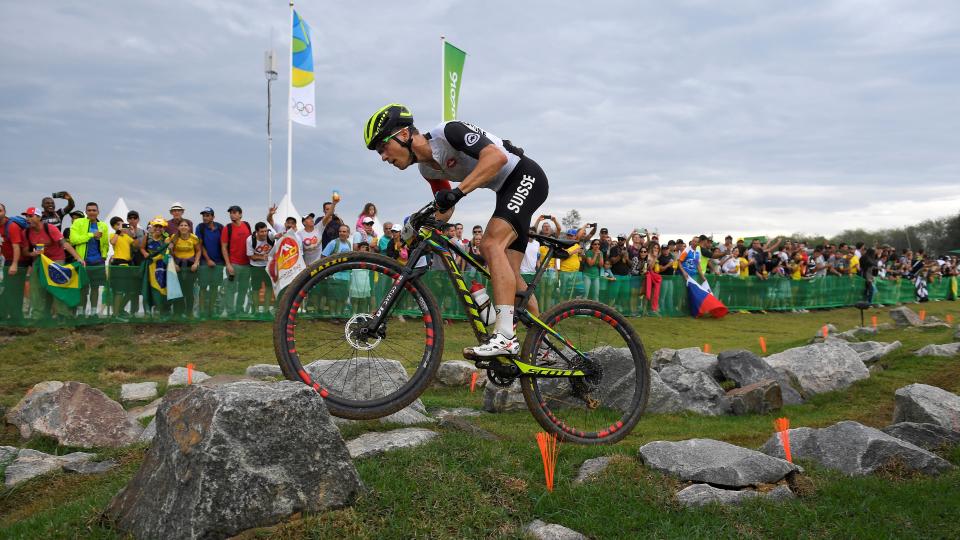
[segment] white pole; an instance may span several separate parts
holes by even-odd
[[[444,59],[445,51],[445,36],[441,35],[440,40],[441,38],[441,120],[442,122],[446,120],[445,115],[445,106],[447,97],[445,95],[446,86],[445,84],[446,76]]]
[[[287,194],[288,200],[292,201],[292,127],[291,108],[292,70],[292,58],[293,54],[292,47],[292,36],[293,22],[294,4],[292,0],[289,2],[290,10],[290,23],[287,27],[291,33],[291,37],[289,42],[290,48],[290,52],[288,62],[289,73],[288,90],[287,110],[288,114],[288,141],[287,164]]]

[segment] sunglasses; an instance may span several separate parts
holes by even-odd
[[[375,146],[375,150],[378,154],[382,154],[386,146],[389,141],[403,130],[403,127],[401,129],[388,136],[385,138]]]

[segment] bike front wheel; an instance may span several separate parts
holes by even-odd
[[[409,280],[397,291],[392,290],[403,268],[394,260],[377,254],[362,252],[351,252],[322,259],[300,274],[288,287],[281,299],[274,325],[274,342],[277,359],[283,373],[289,380],[299,380],[312,387],[325,399],[329,411],[335,416],[358,420],[384,417],[408,406],[422,394],[432,379],[439,365],[443,346],[442,318],[434,297],[419,279]],[[395,296],[390,313],[384,314],[380,328],[370,329],[368,323],[388,295]]]
[[[646,408],[649,392],[650,377],[647,359],[641,340],[627,320],[618,312],[607,305],[585,300],[574,300],[559,304],[544,314],[542,321],[564,338],[560,339],[537,324],[529,328],[521,353],[521,359],[526,363],[551,369],[581,370],[589,374],[585,377],[554,378],[532,375],[520,375],[521,389],[528,407],[538,422],[547,432],[556,434],[561,441],[588,445],[611,444],[621,440],[634,428]]]

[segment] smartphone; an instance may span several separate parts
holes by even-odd
[[[550,215],[544,215],[544,219],[552,219],[552,216]]]
[[[66,192],[62,191],[58,191],[60,192],[56,192],[52,193],[52,197],[55,198],[63,198],[66,194]]]

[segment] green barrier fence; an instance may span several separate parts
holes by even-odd
[[[271,320],[273,307],[272,293],[257,269],[244,268],[234,280],[227,280],[222,267],[204,268],[181,279],[186,298],[146,309],[141,293],[142,274],[139,267],[93,267],[88,269],[90,283],[81,308],[71,309],[48,294],[32,275],[27,279],[25,268],[12,277],[4,267],[0,290],[0,325],[9,326],[57,324],[72,325],[108,322],[186,320]],[[830,276],[798,280],[776,277],[764,280],[731,276],[709,276],[708,280],[715,295],[732,311],[766,311],[833,308],[852,305],[864,299],[865,280],[857,276]],[[613,306],[629,316],[644,316],[653,314],[651,302],[646,296],[641,278],[633,276],[589,281],[581,274],[547,272],[536,292],[543,310],[570,298],[590,298]],[[685,281],[681,276],[664,276],[660,287],[658,315],[663,316],[690,316]],[[425,278],[445,316],[452,319],[466,319],[465,314],[445,271],[428,271]],[[887,305],[916,301],[913,281],[905,279],[875,281],[874,303]],[[936,278],[928,284],[929,300],[956,300],[956,277]],[[370,280],[369,291],[381,295],[386,288],[382,275],[360,270],[349,278]],[[368,309],[371,298],[350,299],[350,309]],[[465,278],[483,282],[481,276],[467,272]],[[409,302],[400,304],[400,313],[413,313],[404,309]],[[343,317],[342,312],[319,315]]]

